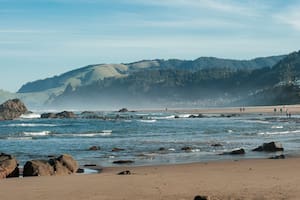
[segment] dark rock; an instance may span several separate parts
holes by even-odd
[[[219,143],[215,143],[210,145],[213,147],[222,147],[223,145]]]
[[[191,115],[187,118],[201,118],[205,117],[201,114],[197,114],[199,115]]]
[[[85,164],[84,167],[96,167],[98,165],[94,164]]]
[[[119,161],[114,161],[113,164],[131,164],[135,162],[131,160],[117,160]]]
[[[235,149],[229,152],[225,152],[220,155],[241,155],[245,154],[245,150],[242,148],[238,149]]]
[[[253,151],[264,151],[269,152],[284,151],[284,148],[283,148],[281,143],[273,142],[269,142],[271,143],[265,143],[262,145],[252,150]]]
[[[12,99],[14,100],[9,100],[0,105],[0,120],[12,120],[19,117],[23,114],[24,114],[28,111],[25,105],[21,100],[17,99]]]
[[[45,113],[41,114],[41,118],[61,118],[59,119],[66,118],[76,118],[76,115],[72,112],[66,111],[62,111],[64,112],[56,113]]]
[[[176,114],[174,118],[176,119],[181,118],[177,115]]]
[[[119,175],[131,175],[131,172],[128,170],[124,171],[121,172],[117,174]]]
[[[56,114],[57,118],[76,118],[76,115],[72,112],[66,111],[64,111]]]
[[[94,115],[96,113],[92,111],[84,111],[80,114],[83,115]]]
[[[84,173],[85,172],[84,169],[80,168],[79,167],[76,173]]]
[[[165,151],[167,150],[163,147],[162,147],[157,150],[159,151]]]
[[[184,151],[192,151],[192,148],[187,146],[186,147],[182,147],[181,150]]]
[[[55,113],[43,113],[42,115],[41,113],[41,118],[45,119],[46,118],[57,118]]]
[[[32,160],[25,163],[23,170],[23,175],[24,177],[35,176],[50,176],[54,175],[54,169],[49,163],[47,160]]]
[[[245,154],[245,150],[242,148],[240,149],[234,150],[230,152],[230,155],[238,155]]]
[[[194,197],[194,200],[208,200],[211,199],[207,196],[202,196],[198,195]]]
[[[226,114],[228,115],[222,114],[221,113],[220,117],[228,117],[226,118],[237,117],[241,115],[234,113],[230,114]]]
[[[7,154],[1,153],[0,156],[0,179],[6,178],[17,177],[19,176],[19,170],[17,160],[12,156]]]
[[[129,112],[127,108],[123,108],[118,111],[119,112]]]
[[[112,152],[117,152],[124,151],[126,149],[118,148],[114,148],[113,147]]]
[[[285,155],[281,154],[283,155],[278,155],[268,158],[271,159],[285,159]]]
[[[98,146],[93,146],[88,149],[91,151],[97,151],[102,149]]]

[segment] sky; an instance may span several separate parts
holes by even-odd
[[[188,59],[195,59],[201,56],[209,56],[238,59],[250,59],[255,57],[286,54],[300,49],[300,1],[295,0],[179,0],[0,0],[0,89],[15,92],[25,83],[55,75],[90,64],[111,63],[126,63],[146,59],[167,59],[171,58]]]

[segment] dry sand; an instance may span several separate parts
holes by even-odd
[[[225,200],[250,199],[257,200],[270,199],[274,200],[281,199],[300,199],[300,158],[289,158],[284,160],[271,160],[267,159],[232,161],[218,161],[206,163],[201,163],[163,166],[129,167],[105,168],[102,174],[84,175],[77,175],[58,177],[43,177],[8,179],[0,181],[0,194],[1,200],[56,200],[60,199],[67,200],[118,200],[122,199],[135,200],[157,200],[162,199],[171,200],[192,200],[195,195],[208,195],[212,200],[216,199]],[[129,170],[134,174],[121,176],[116,174],[123,170]]]
[[[167,112],[173,112],[195,114],[234,114],[232,113],[241,114],[271,114],[269,113],[276,114],[281,114],[279,109],[282,109],[282,114],[286,114],[286,111],[290,112],[292,115],[295,114],[300,114],[300,105],[279,105],[277,106],[262,106],[244,107],[246,111],[240,112],[240,108],[243,108],[241,107],[228,107],[208,108],[190,108],[192,109],[186,108],[169,108],[168,107]],[[154,110],[148,109],[150,110],[143,110],[141,111],[150,112],[155,112],[155,111],[159,112],[166,111],[165,109],[152,109]],[[274,108],[276,108],[276,113],[274,112]]]

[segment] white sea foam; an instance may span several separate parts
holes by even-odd
[[[229,130],[231,129],[227,130],[228,133],[233,133],[233,130]]]
[[[30,123],[19,123],[17,124],[11,124],[3,125],[1,126],[14,127],[54,127],[59,125],[51,124],[46,124]]]
[[[43,131],[39,132],[24,132],[22,133],[26,136],[46,136],[50,134],[52,132],[48,131]]]
[[[172,151],[177,151],[173,148],[170,148],[167,150]]]
[[[170,115],[170,116],[156,117],[150,117],[153,119],[174,119],[175,117],[175,115]]]
[[[200,149],[193,149],[190,151],[195,152],[200,152]]]
[[[34,113],[30,113],[28,114],[24,114],[19,117],[22,119],[34,119],[39,118],[42,116],[40,114]]]
[[[270,128],[275,129],[282,129],[284,127],[282,126],[273,126]]]
[[[110,136],[112,134],[112,130],[103,130],[102,132],[92,133],[84,133],[76,134],[72,134],[70,135],[77,137],[75,136],[80,137],[88,137],[103,136]]]
[[[279,135],[292,134],[296,134],[300,133],[300,130],[296,130],[294,131],[285,131],[271,132],[261,132],[257,134],[259,135]]]
[[[188,118],[193,114],[179,114],[179,116],[178,114],[179,118]]]
[[[102,136],[108,136],[112,134],[112,130],[103,130],[102,133],[98,133]]]
[[[268,124],[271,122],[260,120],[242,120],[243,122],[252,123],[257,123],[264,124]]]
[[[148,123],[154,123],[158,120],[154,119],[152,120],[138,120],[139,122]]]

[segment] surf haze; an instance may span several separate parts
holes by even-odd
[[[280,92],[279,86],[283,86],[292,85],[288,81],[285,65],[293,66],[288,70],[297,70],[294,66],[299,58],[299,52],[295,52],[290,54],[277,56],[263,57],[247,60],[242,60],[224,59],[212,57],[203,57],[193,60],[184,60],[174,59],[164,60],[160,59],[152,60],[144,60],[132,63],[110,64],[96,64],[90,65],[52,77],[46,79],[34,81],[24,84],[15,95],[19,97],[23,100],[31,107],[36,107],[62,109],[116,109],[121,107],[142,108],[183,107],[209,106],[250,105],[255,104],[259,105],[271,103],[287,103],[292,99],[281,100],[277,102],[276,96],[270,97],[269,101],[260,101],[257,94],[259,93],[264,94],[273,90]],[[8,97],[14,95],[4,93]],[[295,96],[293,102],[298,97]],[[250,97],[251,101],[247,101]]]

